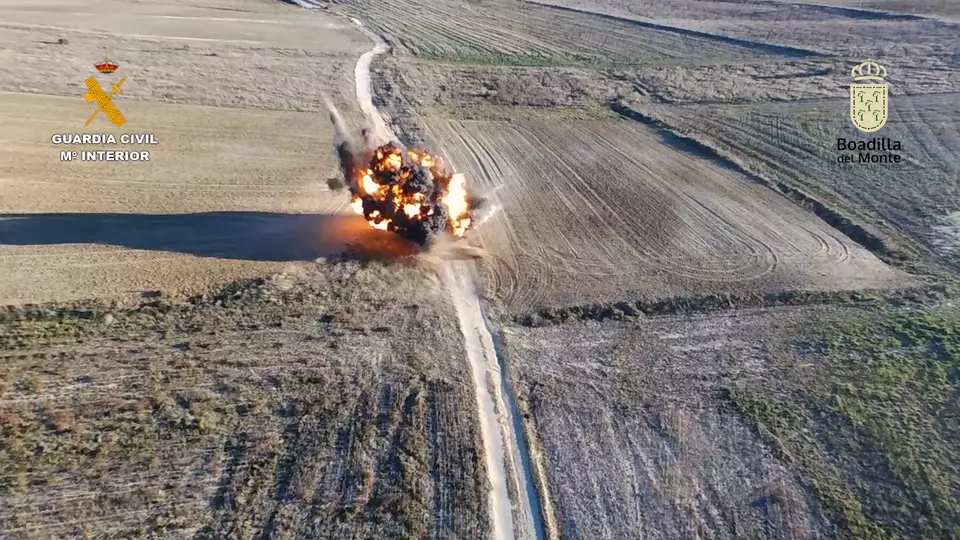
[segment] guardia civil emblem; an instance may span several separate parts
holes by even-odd
[[[887,74],[886,68],[873,61],[869,60],[852,68],[851,75],[856,82],[850,85],[850,113],[852,122],[857,129],[864,132],[875,132],[885,125],[888,114],[888,85],[884,82],[884,78]]]

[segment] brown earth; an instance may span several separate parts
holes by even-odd
[[[958,439],[957,379],[951,374],[958,362],[960,320],[953,302],[941,302],[929,295],[912,295],[905,310],[878,297],[863,297],[856,307],[811,307],[729,311],[723,314],[643,318],[601,324],[590,321],[540,328],[505,328],[502,339],[511,360],[510,377],[544,466],[541,482],[561,538],[607,538],[642,537],[915,539],[951,537],[960,509],[950,491],[957,485]]]
[[[426,101],[433,92],[464,94],[468,104],[479,96],[498,101],[517,99],[497,86],[524,87],[517,95],[543,99],[569,89],[570,77],[582,80],[584,72],[591,72],[594,84],[573,83],[602,99],[612,94],[655,101],[676,102],[788,100],[832,97],[847,90],[850,67],[870,58],[880,59],[890,70],[893,94],[960,92],[955,49],[950,45],[959,27],[954,23],[904,16],[898,17],[857,10],[843,10],[821,5],[679,1],[667,2],[625,1],[595,5],[587,1],[560,2],[558,7],[538,3],[458,2],[403,4],[369,0],[339,4],[335,8],[368,21],[393,46],[392,55],[404,62],[398,70],[415,78],[420,70]]]
[[[341,106],[356,106],[352,75],[356,59],[371,43],[347,20],[275,2],[244,0],[233,2],[206,0],[200,5],[180,0],[132,4],[110,0],[80,6],[47,0],[41,2],[7,1],[0,10],[0,91],[40,93],[75,97],[86,91],[83,81],[92,74],[107,80],[128,75],[122,100],[139,100],[249,108],[321,111],[320,91],[330,93]],[[91,67],[106,56],[121,66],[113,76],[101,76]],[[64,128],[75,125],[65,121]]]
[[[762,58],[770,56],[770,51],[747,44],[732,43],[709,37],[685,35],[666,29],[639,29],[629,21],[619,21],[568,13],[527,2],[469,1],[436,2],[425,0],[402,2],[391,0],[361,0],[338,3],[336,8],[362,19],[389,43],[397,54],[481,64],[522,63],[530,65],[550,65],[569,62],[608,63],[614,62],[643,63],[654,61],[673,64],[711,62]]]
[[[909,440],[896,430],[861,439],[833,425],[791,462],[780,444],[808,440],[804,422],[783,426],[777,413],[748,416],[750,401],[724,399],[724,391],[749,390],[776,404],[785,379],[804,390],[822,363],[784,355],[783,332],[820,325],[842,329],[847,319],[810,317],[821,307],[507,329],[499,334],[478,303],[463,333],[433,277],[399,266],[288,263],[364,246],[395,246],[357,220],[335,215],[345,201],[320,194],[333,166],[325,120],[307,112],[319,111],[321,89],[355,112],[352,63],[371,44],[344,20],[272,2],[208,0],[203,7],[177,3],[6,4],[0,16],[0,111],[18,127],[6,142],[18,156],[0,174],[0,229],[0,272],[14,276],[10,301],[106,296],[130,300],[146,288],[189,295],[234,277],[289,270],[266,285],[239,285],[188,305],[160,303],[107,313],[54,306],[13,312],[0,328],[6,366],[0,391],[5,465],[0,529],[28,537],[102,532],[180,537],[485,537],[490,533],[487,474],[462,339],[489,329],[492,340],[472,345],[488,359],[487,373],[504,372],[524,409],[548,527],[568,538],[651,536],[760,537],[832,537],[853,518],[930,524],[927,501],[952,520],[953,439],[919,428]],[[844,98],[850,65],[878,56],[895,75],[893,94],[959,91],[953,23],[810,5],[638,0],[597,5],[577,0],[560,9],[526,2],[349,0],[329,9],[361,19],[393,45],[393,59],[375,62],[374,96],[407,141],[437,143],[478,187],[494,190],[504,210],[475,234],[492,255],[484,283],[496,306],[515,313],[541,306],[681,294],[900,286],[912,280],[736,165],[743,156],[772,169],[824,114],[841,123],[831,103],[799,114],[802,127],[781,130],[747,112],[736,125],[786,139],[762,146],[752,137],[728,159],[669,130],[702,114],[721,134],[732,125],[723,112],[739,102]],[[104,54],[130,68],[130,95],[118,99],[135,132],[167,132],[151,153],[167,161],[157,173],[132,164],[59,163],[50,134],[75,131],[86,111],[81,82]],[[954,139],[937,120],[951,105],[938,104],[905,127],[930,159],[949,151]],[[957,345],[926,341],[927,322],[893,329],[893,366],[910,339],[924,361]],[[918,440],[943,446],[931,497],[915,497],[932,461],[916,450]],[[846,513],[829,513],[848,491],[814,492],[827,462],[835,483],[875,493],[839,502]],[[875,406],[892,373],[884,364],[852,408]],[[615,117],[615,100],[669,121],[655,128]],[[877,337],[857,335],[832,359],[842,372]],[[875,478],[868,456],[904,457],[896,474]],[[901,380],[941,381],[943,366],[912,369]],[[948,410],[950,402],[933,400],[911,409],[884,403],[881,412]],[[900,423],[871,411],[878,426],[932,426],[923,414]],[[853,441],[843,454],[816,453],[819,442]],[[954,233],[948,213],[937,222],[936,248]],[[878,441],[909,443],[869,454],[859,450]],[[925,194],[888,203],[898,208],[932,199]],[[844,377],[841,388],[858,387],[865,377]],[[915,211],[899,211],[902,221],[916,228]],[[905,476],[911,482],[903,493],[888,490]],[[51,176],[71,175],[79,190]],[[900,500],[919,503],[887,513]],[[839,394],[826,385],[824,404]]]
[[[347,243],[372,234],[364,222],[338,213],[349,203],[342,194],[330,192],[323,180],[335,173],[335,163],[325,150],[333,144],[322,115],[118,101],[130,122],[120,130],[99,126],[102,133],[152,133],[158,141],[156,145],[54,145],[50,138],[56,133],[79,131],[64,119],[73,118],[81,126],[91,107],[81,98],[1,93],[0,114],[4,119],[0,164],[0,265],[6,278],[0,284],[0,303],[108,297],[130,299],[144,290],[160,289],[170,294],[193,294],[233,278],[282,271],[288,262],[342,253]],[[60,152],[99,150],[150,151],[149,162],[108,162],[60,161]]]
[[[646,103],[707,104],[830,99],[849,92],[850,68],[859,62],[831,59],[780,59],[774,63],[745,61],[704,65],[660,65],[655,61],[643,66],[615,65],[601,67],[582,65],[539,67],[507,64],[492,66],[437,62],[397,57],[382,63],[377,69],[387,73],[380,78],[388,78],[423,112],[440,107],[449,116],[479,115],[478,107],[493,107],[588,108],[614,100]],[[895,95],[935,94],[957,92],[960,88],[960,70],[899,69],[890,91]],[[388,94],[396,89],[386,85],[381,91]]]
[[[869,58],[881,58],[889,64],[907,68],[918,67],[949,68],[955,65],[955,50],[952,45],[958,26],[956,21],[931,19],[917,16],[827,5],[823,3],[777,2],[717,2],[681,0],[617,0],[599,3],[588,0],[567,0],[543,2],[538,1],[534,4],[558,6],[564,11],[598,15],[615,21],[632,21],[664,28],[702,32],[710,35],[741,40],[756,47],[771,45],[795,48],[817,54],[831,55],[860,62]],[[869,2],[856,2],[856,6],[871,7]],[[873,7],[887,0],[874,0]],[[925,5],[932,6],[935,2],[927,1]]]
[[[399,48],[396,56],[379,64],[375,75],[381,107],[391,115],[395,126],[410,142],[429,142],[443,148],[482,190],[494,191],[505,212],[477,233],[494,257],[488,288],[511,311],[594,301],[624,299],[651,294],[666,296],[718,292],[767,292],[784,288],[849,289],[892,286],[894,274],[857,243],[875,250],[875,245],[848,228],[832,229],[836,215],[816,217],[776,191],[779,178],[755,179],[726,169],[743,164],[738,148],[719,157],[710,155],[711,139],[696,137],[699,111],[743,111],[739,102],[804,100],[789,110],[804,110],[796,120],[812,126],[835,110],[812,98],[848,94],[850,61],[813,55],[799,59],[758,42],[754,46],[767,56],[753,60],[729,54],[724,61],[673,67],[667,55],[649,52],[650,67],[566,65],[525,66],[521,65],[463,65],[455,52],[429,63],[420,52]],[[954,89],[958,71],[910,64],[924,70],[898,74],[895,93]],[[650,131],[647,127],[583,122],[612,116],[607,103],[623,100],[643,110],[661,111],[665,125]],[[734,121],[748,137],[730,132],[733,146],[751,138],[787,147],[796,141],[766,129],[753,129],[740,113]],[[671,32],[686,39],[707,39],[732,49],[750,44],[726,42],[724,37],[685,33],[687,28],[644,23],[634,28],[635,33]],[[918,26],[903,39],[906,48],[887,52],[902,60],[934,41]],[[783,157],[775,153],[762,155],[795,176],[805,155]],[[554,36],[558,41],[570,27],[564,22],[574,12],[555,10]],[[723,237],[724,221],[750,239],[733,247]],[[683,125],[669,121],[670,106],[655,103],[687,103]],[[844,177],[808,161],[803,167],[818,167],[808,178],[836,181]],[[621,20],[576,13],[596,25],[628,24]],[[729,189],[751,193],[753,203],[719,194]],[[664,192],[685,193],[692,206],[676,203]],[[942,173],[928,178],[931,188],[952,173],[948,163]],[[692,142],[672,135],[671,127],[694,133]],[[858,269],[851,272],[844,250],[852,247]],[[711,231],[706,235],[687,233],[676,223]],[[409,16],[413,19],[432,17],[437,10],[423,9]],[[849,190],[870,191],[865,182],[850,182]],[[826,13],[811,12],[806,15],[827,24]],[[847,115],[841,110],[829,125],[843,123]],[[947,93],[928,100],[951,103]],[[621,179],[624,187],[609,185],[608,178]],[[409,34],[428,42],[428,34]],[[702,186],[691,179],[711,178]],[[751,184],[756,179],[775,190]],[[703,257],[713,249],[715,261]],[[846,268],[830,268],[837,261]]]
[[[929,15],[938,16],[954,20],[960,20],[960,5],[942,0],[912,0],[908,1],[902,0],[818,0],[814,2],[807,2],[803,0],[799,0],[799,3],[813,3],[823,5],[833,5],[857,9],[867,9],[921,15]]]
[[[927,455],[913,445],[931,432],[924,402],[925,389],[877,404],[873,385],[847,404],[840,420],[824,422],[820,414],[867,377],[885,381],[901,355],[896,336],[920,332],[896,326],[890,336],[829,338],[816,347],[833,347],[830,367],[841,374],[817,388],[819,402],[786,401],[801,410],[796,417],[762,406],[782,399],[780,380],[810,391],[823,357],[785,351],[787,333],[845,330],[847,311],[821,318],[808,308],[729,313],[714,317],[635,319],[614,303],[627,297],[699,294],[722,303],[725,295],[800,288],[851,288],[896,286],[910,282],[867,250],[908,269],[930,270],[894,257],[923,234],[929,214],[936,218],[926,249],[954,253],[955,219],[951,205],[952,98],[960,82],[951,37],[958,27],[942,21],[784,3],[662,2],[566,3],[580,11],[491,2],[419,3],[406,12],[392,2],[347,2],[335,8],[370,17],[394,45],[393,56],[374,65],[378,104],[407,141],[435,145],[505,208],[476,234],[492,255],[484,278],[493,304],[512,314],[534,307],[606,300],[610,319],[632,318],[632,322],[579,323],[575,308],[545,312],[575,314],[548,328],[502,330],[503,361],[522,406],[530,412],[528,427],[550,538],[623,538],[628,537],[919,538],[920,525],[941,532],[957,508],[929,510],[945,486],[954,486],[956,456],[947,450],[935,460],[944,482],[924,489],[918,461],[908,459],[875,477],[875,461]],[[877,174],[834,169],[821,160],[838,136],[849,135],[846,104],[851,67],[873,56],[890,69],[892,105],[905,101],[887,129],[916,144],[908,153],[908,167]],[[865,343],[878,343],[877,357],[891,360],[851,376],[849,359],[860,358]],[[892,420],[875,433],[861,434],[857,409]],[[758,389],[759,413],[750,417],[750,400],[731,400],[722,393],[739,388]],[[672,51],[624,44],[667,34],[675,38]],[[869,315],[899,317],[928,329],[924,315],[880,308]],[[916,361],[924,365],[941,346],[921,335]],[[897,225],[870,217],[867,209],[896,209]],[[903,375],[907,389],[928,375],[907,363]],[[647,115],[638,123],[610,120],[612,109],[639,120],[623,103]],[[852,305],[887,292],[849,293]],[[954,409],[950,390],[930,406]],[[915,175],[923,175],[921,194],[904,185]],[[513,19],[521,15],[543,22],[532,29]],[[579,31],[588,25],[596,29],[588,40]],[[598,8],[616,17],[581,12]],[[919,436],[907,439],[890,425]],[[579,49],[588,41],[594,54]]]
[[[953,242],[945,240],[940,228],[958,208],[960,197],[960,163],[955,156],[960,144],[960,132],[956,128],[960,115],[960,93],[891,97],[888,123],[876,136],[900,143],[901,163],[839,165],[836,158],[843,154],[852,154],[858,161],[860,152],[838,151],[837,138],[867,141],[871,138],[858,133],[849,125],[847,99],[783,104],[671,106],[642,106],[643,110],[692,137],[734,157],[746,167],[772,181],[797,188],[862,224],[885,242],[887,251],[901,253],[910,260],[937,268],[945,265],[960,269]]]

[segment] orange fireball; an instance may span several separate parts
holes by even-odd
[[[432,234],[445,230],[461,238],[471,226],[473,210],[470,205],[465,177],[461,174],[451,174],[444,167],[441,160],[423,149],[404,149],[392,142],[374,150],[368,167],[352,169],[357,176],[350,183],[353,198],[352,209],[363,216],[372,227],[397,233],[414,242],[425,244]]]

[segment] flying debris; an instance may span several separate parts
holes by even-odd
[[[352,197],[352,206],[355,212],[363,216],[372,227],[393,232],[417,244],[426,245],[435,234],[446,231],[461,239],[474,224],[474,213],[487,205],[483,198],[469,196],[464,175],[447,171],[441,159],[422,148],[406,148],[394,141],[374,147],[372,134],[366,129],[361,132],[363,142],[359,145],[350,137],[338,112],[328,101],[327,106],[336,132],[335,143],[343,179],[336,178],[327,182],[332,189],[347,187]]]

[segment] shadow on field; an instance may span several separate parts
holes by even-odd
[[[0,214],[0,245],[107,244],[143,250],[167,251],[216,258],[263,261],[286,261],[311,260],[321,257],[345,256],[351,258],[391,260],[415,253],[417,247],[392,233],[371,228],[361,216],[336,214],[292,214],[261,212],[208,212],[184,214],[62,213],[42,214]]]

